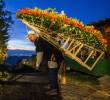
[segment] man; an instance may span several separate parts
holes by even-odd
[[[61,62],[63,58],[62,54],[59,50],[49,43],[41,38],[40,36],[39,38],[39,34],[34,32],[35,31],[29,31],[27,37],[30,41],[34,42],[34,44],[36,48],[37,57],[36,64],[36,69],[38,70],[43,59],[44,57],[48,62],[48,73],[50,86],[50,90],[45,93],[48,95],[57,95],[59,93],[58,78],[58,70]]]
[[[27,35],[27,38],[32,42],[33,42],[36,47],[36,67],[35,65],[36,70],[38,70],[43,58],[43,47],[40,46],[42,46],[42,42],[39,38],[39,33],[35,33],[34,31],[29,31]]]

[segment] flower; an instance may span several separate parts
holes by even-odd
[[[48,28],[50,26],[49,25],[53,25],[54,23],[54,30],[52,31],[56,31],[55,30],[63,28],[64,33],[66,33],[72,30],[72,29],[74,30],[75,29],[77,33],[73,33],[76,34],[78,34],[76,35],[81,37],[82,38],[83,36],[83,39],[87,39],[86,41],[93,41],[94,39],[94,44],[98,44],[95,42],[98,41],[100,46],[105,45],[108,43],[107,39],[104,37],[100,31],[95,29],[94,26],[84,25],[83,22],[79,21],[78,19],[72,18],[68,18],[64,12],[63,10],[61,13],[59,13],[53,10],[42,10],[38,8],[32,9],[26,8],[22,8],[22,9],[17,11],[16,15],[19,17],[19,16],[24,15],[20,18],[26,18],[26,21],[29,14],[29,16],[32,16],[30,17],[28,19],[28,21],[31,20],[30,22],[39,22],[41,21],[40,17],[41,18],[46,22],[43,23],[45,23],[44,27],[45,26],[47,25],[48,27],[45,28]],[[70,27],[70,26],[74,27],[74,29]],[[94,37],[96,38],[92,39],[94,35]],[[33,16],[30,15],[34,15],[34,17]],[[35,19],[36,16],[37,19]],[[37,20],[38,20],[40,21],[36,21]],[[67,27],[64,26],[66,25]],[[32,18],[32,20],[30,19]],[[78,32],[77,30],[78,28]],[[102,46],[101,48],[103,48]],[[86,38],[85,37],[86,35]],[[90,40],[91,39],[93,40]]]

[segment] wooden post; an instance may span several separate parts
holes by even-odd
[[[76,52],[75,53],[75,57],[77,55],[83,46],[83,45],[82,43]]]
[[[65,48],[65,47],[68,43],[70,39],[70,37],[68,37],[68,38],[62,47]]]
[[[70,48],[74,41],[74,38],[69,45],[67,49],[69,50],[69,48]]]
[[[93,52],[93,50],[92,50],[87,58],[84,62],[85,64],[91,56]]]
[[[99,61],[102,56],[103,56],[104,52],[102,52],[93,65],[92,64],[91,71],[95,66],[98,61]]]

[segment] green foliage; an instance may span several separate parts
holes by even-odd
[[[9,68],[7,68],[9,67],[3,64],[0,64],[0,80],[8,80],[10,78],[12,74],[11,73],[11,69]]]
[[[51,22],[49,18],[47,17],[43,17],[41,23],[44,27],[49,28],[51,24]]]
[[[0,54],[6,54],[7,50],[7,43],[9,39],[9,34],[8,34],[10,27],[11,23],[12,25],[12,20],[11,13],[9,11],[5,10],[5,2],[4,4],[3,0],[0,0]],[[0,58],[2,58],[1,55]]]
[[[8,80],[8,77],[11,75],[6,71],[0,71],[0,80],[4,80],[2,81]]]
[[[58,20],[57,20],[52,23],[53,25],[51,27],[52,30],[57,32],[57,30],[58,32],[60,28],[60,24]]]

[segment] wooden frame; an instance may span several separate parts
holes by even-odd
[[[56,37],[51,36],[54,34],[56,33],[54,33],[50,30],[48,30],[45,28],[39,25],[37,25],[29,24],[27,21],[23,20],[21,21],[28,26],[28,27],[37,32],[39,29],[41,33],[40,34],[41,37],[56,47],[62,51],[64,55],[65,54],[66,55],[80,64],[84,67],[88,69],[88,70],[92,70],[101,58],[103,56],[104,52],[100,50],[98,50],[94,48],[93,47],[86,44],[82,43],[78,41],[73,38],[65,36],[61,34],[61,37],[59,34],[61,33],[58,33],[57,37],[59,40],[60,41],[64,41],[64,44],[63,45],[58,43],[57,39],[56,38]],[[85,47],[89,49],[91,49],[91,51],[85,60],[83,62],[81,58],[76,55],[79,55],[81,50],[82,50],[83,47]],[[93,51],[100,53],[100,54],[95,61],[91,66],[87,64],[87,63],[92,55],[93,53]],[[68,46],[66,49],[65,46],[68,45]]]

